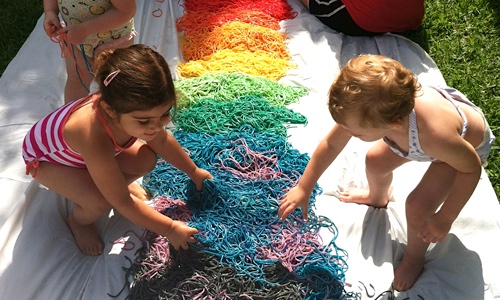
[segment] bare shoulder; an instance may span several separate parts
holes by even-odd
[[[415,109],[419,138],[422,148],[427,154],[432,156],[433,149],[441,147],[445,144],[452,143],[458,139],[462,139],[461,134],[463,127],[463,121],[457,110],[453,104],[442,96],[439,92],[429,87],[425,87],[421,96],[417,97],[415,104]]]
[[[74,150],[84,156],[85,153],[102,151],[104,149],[110,146],[112,150],[114,150],[114,146],[108,136],[104,128],[95,114],[92,105],[85,105],[70,115],[64,129],[64,136],[69,146]]]
[[[458,102],[454,103],[447,99],[433,88],[428,87],[424,89],[421,97],[417,98],[415,108],[420,139],[431,138],[440,138],[444,139],[449,138],[461,137],[464,127],[465,120],[468,125],[464,138],[468,142],[475,147],[481,143],[484,137],[485,125],[484,116],[476,109],[466,103],[462,103]],[[458,104],[461,112],[457,108]]]
[[[438,135],[449,135],[453,133],[460,135],[463,123],[461,118],[457,111],[456,107],[448,100],[443,97],[439,92],[429,87],[423,87],[421,95],[415,99],[415,110],[417,121],[417,126],[419,131],[419,135],[425,134]]]

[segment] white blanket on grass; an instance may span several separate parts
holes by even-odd
[[[69,202],[43,187],[24,174],[24,164],[21,157],[21,144],[25,134],[36,121],[62,104],[65,71],[59,48],[46,37],[42,28],[42,16],[28,39],[0,79],[0,188],[3,197],[0,203],[0,299],[111,299],[108,294],[118,294],[126,282],[123,267],[128,267],[139,244],[136,234],[140,234],[142,230],[114,212],[99,219],[98,228],[106,244],[105,253],[98,257],[89,257],[80,253],[65,222],[70,206]],[[370,145],[353,139],[338,158],[320,179],[319,184],[326,193],[318,197],[316,203],[317,214],[328,216],[338,227],[337,245],[348,252],[346,279],[346,290],[359,294],[359,299],[392,299],[461,299],[468,300],[500,298],[500,277],[496,274],[500,267],[500,247],[497,240],[500,236],[500,206],[491,184],[484,171],[475,192],[452,227],[451,232],[444,242],[432,246],[428,252],[424,271],[412,289],[404,293],[388,293],[393,279],[393,269],[400,262],[406,243],[405,198],[417,183],[428,165],[424,163],[408,163],[395,172],[393,199],[387,209],[376,209],[361,205],[340,203],[335,197],[328,195],[349,184],[364,185],[363,156]],[[295,148],[310,155],[334,123],[326,108],[326,94],[331,83],[343,64],[349,59],[362,53],[382,54],[397,59],[416,74],[423,83],[445,86],[445,81],[433,60],[417,45],[402,37],[390,34],[376,37],[348,37],[330,30],[309,14],[297,0],[290,0],[290,5],[300,14],[294,19],[281,22],[282,26],[289,38],[289,48],[298,67],[280,81],[287,84],[300,84],[312,91],[291,107],[308,117],[310,123],[290,130],[290,141]],[[163,54],[173,69],[180,59],[174,21],[183,12],[176,1],[158,1],[138,0],[136,26],[139,33],[136,42],[147,44]],[[123,248],[123,240],[136,243],[135,249]],[[115,299],[126,298],[125,291]],[[329,239],[329,233],[323,233],[325,239]]]

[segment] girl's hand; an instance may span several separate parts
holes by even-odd
[[[440,217],[438,213],[431,215],[427,221],[418,233],[418,237],[422,238],[423,241],[427,243],[433,243],[442,242],[448,234],[451,228],[451,224],[454,223],[444,218]]]
[[[203,186],[203,182],[205,179],[209,179],[212,180],[213,178],[211,174],[208,171],[197,167],[194,172],[191,178],[195,184],[198,191],[201,191]]]
[[[57,34],[62,34],[66,33],[68,43],[78,45],[82,44],[88,36],[90,34],[85,31],[85,25],[81,24],[69,25],[58,30]]]
[[[189,249],[188,243],[195,243],[196,241],[193,235],[198,233],[197,229],[187,226],[184,222],[173,220],[169,234],[166,236],[170,242],[173,246],[175,250],[179,250],[179,248],[183,248],[185,250]]]
[[[43,24],[44,29],[48,37],[54,37],[58,35],[58,31],[62,28],[60,21],[57,14],[53,12],[46,12]]]
[[[295,186],[295,187],[291,189],[288,193],[284,195],[281,201],[278,212],[278,218],[285,220],[297,207],[301,207],[304,220],[307,220],[307,216],[309,203],[310,199],[310,194],[302,190],[299,186]]]

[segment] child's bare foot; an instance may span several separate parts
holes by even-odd
[[[421,260],[409,258],[405,256],[399,265],[394,272],[394,277],[393,286],[395,290],[400,291],[405,291],[411,288],[417,280],[422,272],[424,265],[423,259]]]
[[[151,199],[151,195],[140,185],[138,183],[134,182],[135,183],[131,183],[128,187],[130,194],[142,201],[147,201]]]
[[[74,219],[73,214],[68,215],[68,225],[78,247],[83,254],[94,256],[101,255],[103,252],[104,245],[100,237],[94,224],[83,226],[77,223]]]
[[[391,187],[386,198],[387,199],[373,199],[371,198],[368,190],[356,188],[352,188],[345,191],[339,192],[338,199],[343,202],[350,203],[355,203],[367,205],[375,207],[384,208],[386,207],[389,201],[392,191],[392,187]]]

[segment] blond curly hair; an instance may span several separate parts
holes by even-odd
[[[380,55],[362,55],[348,61],[348,62],[330,88],[328,105],[330,113],[337,124],[345,125],[346,118],[354,114],[359,118],[361,127],[385,128],[389,123],[402,119],[413,110],[417,92],[422,89],[415,75],[396,60]]]

